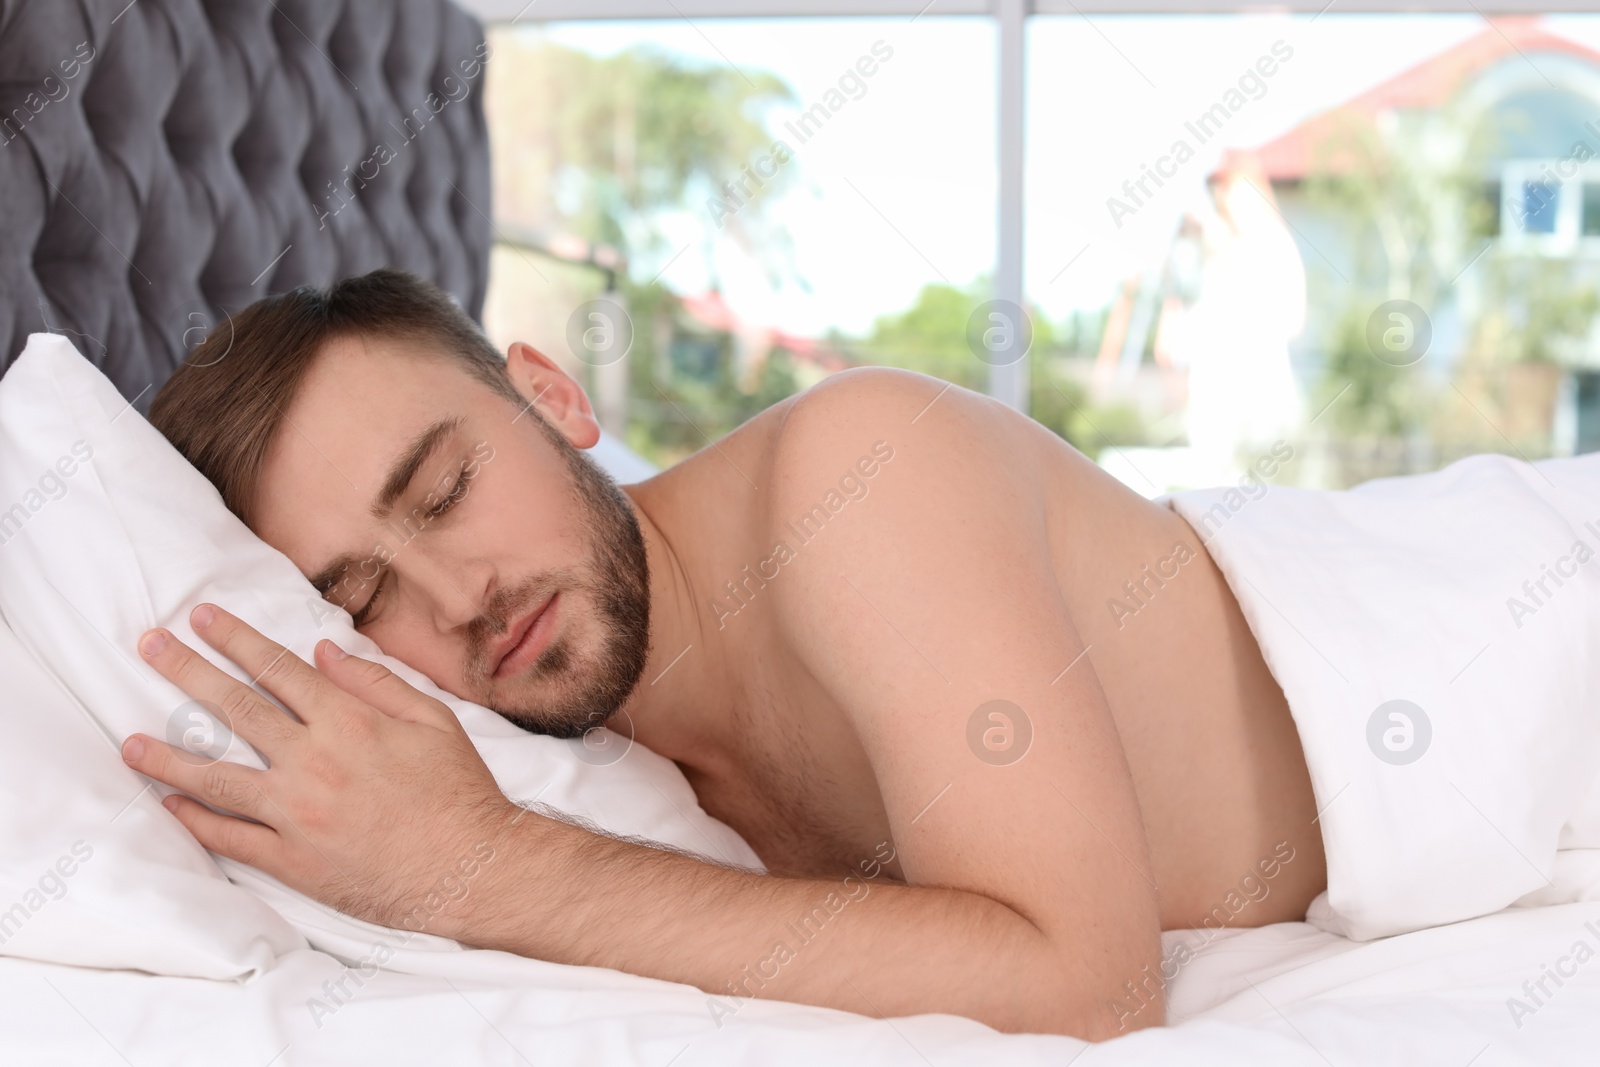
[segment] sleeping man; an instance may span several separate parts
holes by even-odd
[[[203,844],[356,916],[392,926],[484,841],[495,857],[428,930],[476,946],[692,984],[728,1004],[756,995],[882,1016],[951,1012],[1003,1029],[1103,1038],[1165,1021],[1161,930],[1298,921],[1327,880],[1306,760],[1287,704],[1227,584],[1194,530],[1170,508],[1138,497],[1045,429],[990,399],[913,373],[849,370],[776,405],[661,475],[620,489],[583,454],[600,433],[583,390],[547,356],[519,342],[503,357],[437,288],[385,270],[322,291],[303,289],[257,302],[198,348],[157,397],[151,419],[260,537],[281,551],[382,650],[528,730],[572,738],[605,724],[677,762],[706,811],[739,831],[769,868],[765,875],[614,837],[521,807],[503,795],[451,712],[382,668],[323,641],[307,665],[215,604],[195,607],[194,628],[296,714],[293,720],[161,629],[140,638],[143,657],[192,696],[217,706],[271,768],[205,763],[141,734],[123,748],[130,765],[205,802],[173,796],[167,805]]]

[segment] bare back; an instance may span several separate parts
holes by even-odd
[[[1048,522],[1051,563],[1061,598],[1088,650],[1067,670],[1097,675],[1121,739],[1146,829],[1164,930],[1219,924],[1253,926],[1302,918],[1311,899],[1325,887],[1325,865],[1308,772],[1289,710],[1225,581],[1193,529],[1174,512],[1129,490],[1048,431],[1018,414],[1001,415],[1010,446],[1031,465]],[[872,768],[849,722],[787,648],[746,568],[772,559],[774,526],[758,505],[793,399],[771,408],[711,448],[628,492],[664,529],[693,530],[703,539],[685,579],[701,588],[706,638],[733,645],[739,710],[720,737],[679,760],[707,811],[739,830],[774,871],[822,876],[853,867],[892,836]],[[881,424],[851,426],[863,441],[902,442],[910,432],[901,410],[884,411]],[[938,404],[994,405],[954,389]],[[727,501],[710,526],[705,500]],[[818,485],[838,474],[818,468]]]

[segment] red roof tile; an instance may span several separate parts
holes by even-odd
[[[1253,159],[1272,181],[1300,181],[1315,169],[1338,172],[1349,170],[1353,161],[1349,153],[1330,152],[1329,143],[1337,144],[1340,134],[1362,126],[1370,127],[1381,113],[1396,109],[1429,109],[1444,105],[1471,76],[1509,55],[1557,52],[1600,64],[1600,52],[1544,30],[1536,14],[1493,17],[1483,32],[1407,70],[1338,107],[1315,116],[1275,139],[1251,150],[1228,150],[1218,164],[1218,173],[1240,169]]]

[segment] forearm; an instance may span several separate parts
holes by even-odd
[[[721,867],[686,856],[610,838],[530,813],[510,821],[495,834],[496,858],[475,881],[451,935],[472,944],[567,964],[605,967],[696,986],[714,996],[713,1013],[725,1018],[747,996],[797,1001],[872,1015],[899,1016],[940,1011],[975,1018],[1001,1030],[1067,1033],[1097,1039],[1119,1032],[1102,954],[1090,947],[1059,944],[1014,910],[990,898],[959,890],[905,885],[841,870],[838,880],[775,877]],[[1162,1021],[1148,1012],[1138,1025]],[[1126,969],[1134,977],[1141,959]]]

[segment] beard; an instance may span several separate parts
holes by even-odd
[[[551,571],[495,593],[480,616],[467,626],[467,677],[473,689],[491,694],[484,703],[507,720],[530,732],[571,739],[604,724],[633,693],[646,665],[650,648],[650,587],[647,555],[638,522],[629,502],[612,478],[540,418],[537,423],[566,464],[591,560],[585,568]],[[568,622],[562,632],[517,679],[494,680],[489,648],[524,611],[558,593]],[[597,649],[586,656],[576,645],[578,614],[570,610],[586,604],[593,609],[589,617],[602,632]]]

